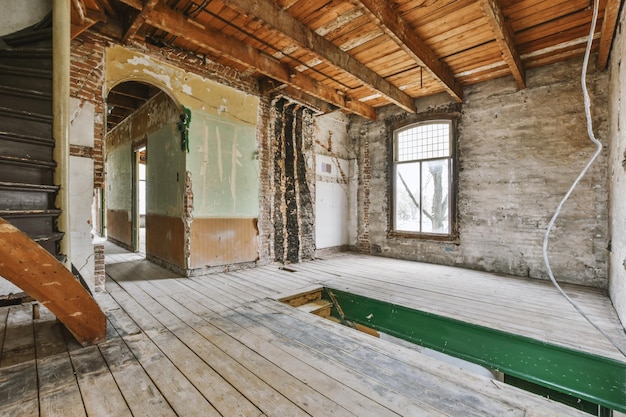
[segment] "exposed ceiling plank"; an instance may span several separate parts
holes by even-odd
[[[97,23],[106,21],[106,16],[104,13],[87,9],[82,24],[72,21],[71,24],[70,35],[70,39],[74,39],[82,33],[90,28]]]
[[[504,15],[500,6],[496,0],[479,0],[481,8],[495,36],[495,39],[501,49],[503,58],[510,70],[520,89],[525,89],[525,73],[521,59],[514,42],[512,32],[510,27],[505,21]]]
[[[97,22],[91,21],[83,25],[77,25],[73,23],[71,24],[70,35],[70,39],[72,40],[74,39],[87,30]]]
[[[372,120],[376,119],[376,109],[371,106],[341,95],[334,89],[292,69],[274,58],[219,31],[205,27],[181,14],[163,5],[157,5],[146,17],[146,22],[152,26],[188,40],[198,46],[227,57],[232,60],[257,69],[261,73],[337,106],[349,112],[357,114]],[[136,0],[122,0],[125,4],[136,5]]]
[[[322,114],[329,113],[333,111],[337,110],[337,108],[331,105],[326,102],[294,88],[288,86],[277,93],[278,94],[284,96],[304,105],[305,106],[311,108],[317,112]]]
[[[391,38],[408,54],[420,65],[424,66],[425,70],[433,77],[438,80],[449,94],[459,102],[463,102],[463,89],[451,70],[444,62],[440,61],[430,47],[421,39],[414,32],[400,15],[391,7],[387,1],[371,0],[351,0],[364,9],[365,13],[383,29],[387,35]]]
[[[141,26],[145,23],[145,16],[158,4],[159,0],[145,0],[143,6],[141,10],[133,20],[126,31],[122,39],[122,43],[128,43],[137,32]]]
[[[246,15],[254,16],[282,33],[302,46],[318,55],[340,69],[349,73],[380,93],[391,101],[405,110],[416,113],[415,101],[408,95],[390,83],[385,79],[323,37],[319,35],[278,6],[274,1],[266,0],[257,0],[253,2],[246,0],[221,0],[224,4]]]
[[[604,17],[601,29],[600,45],[599,46],[597,66],[600,69],[604,69],[607,65],[615,29],[619,14],[620,4],[621,0],[608,0],[604,12]]]
[[[114,88],[109,94],[107,98],[107,104],[110,105],[130,110],[134,110],[140,107],[146,100],[139,100],[126,96],[117,93],[117,92]]]
[[[116,18],[118,17],[118,14],[114,7],[111,5],[110,0],[99,0],[99,3],[101,3],[108,14],[113,17]]]
[[[79,23],[80,27],[85,25],[85,20],[86,8],[84,3],[83,0],[72,0],[72,6],[76,13],[79,19]]]

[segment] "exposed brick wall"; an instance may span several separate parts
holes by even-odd
[[[100,244],[94,244],[94,272],[95,290],[98,292],[105,290],[105,258],[104,245]]]
[[[104,55],[106,40],[90,32],[85,32],[71,42],[70,96],[94,104],[95,117],[94,122],[94,148],[91,156],[94,161],[94,188],[104,188],[104,176],[103,151],[105,102],[103,94],[104,76]]]
[[[272,169],[273,173],[272,182],[273,200],[271,216],[274,231],[274,259],[279,262],[293,263],[312,258],[315,251],[314,228],[314,206],[315,178],[313,141],[313,121],[311,111],[302,106],[281,98],[274,101],[271,114],[271,126],[269,130],[271,137],[270,152],[273,158]]]
[[[380,111],[378,121],[368,123],[353,117],[350,135],[357,141],[359,160],[359,250],[386,256],[458,266],[488,271],[545,279],[547,275],[542,256],[542,242],[546,227],[558,204],[595,149],[587,137],[580,81],[581,58],[527,71],[527,89],[518,90],[512,78],[506,77],[465,88],[465,102],[461,105],[458,123],[458,215],[459,241],[439,242],[390,235],[390,195],[392,126],[400,120],[409,120],[412,116],[390,107]],[[607,286],[607,153],[606,149],[564,208],[549,244],[550,265],[560,281],[603,287]],[[591,70],[588,76],[596,136],[605,141],[607,137],[607,73]],[[459,110],[446,94],[417,101],[419,113]]]
[[[255,79],[240,72],[234,69],[189,52],[174,48],[165,46],[158,48],[152,45],[147,44],[136,41],[129,45],[125,45],[125,47],[138,51],[174,65],[188,72],[194,73],[206,78],[237,89],[250,94],[258,95],[258,83]]]
[[[88,158],[93,158],[94,152],[94,148],[90,147],[83,146],[77,145],[70,145],[69,153],[72,157],[73,156]]]
[[[370,150],[369,142],[366,136],[361,138],[359,147],[360,153],[359,175],[360,181],[358,192],[358,199],[364,203],[359,206],[359,216],[357,242],[357,250],[363,253],[371,253],[371,245],[369,231],[369,225],[370,221],[369,210],[371,205],[370,192],[371,169]]]
[[[184,208],[183,220],[184,226],[184,246],[185,268],[190,269],[191,249],[191,224],[193,220],[194,198],[192,184],[192,175],[190,171],[185,171],[185,184],[183,200]]]
[[[259,182],[260,186],[259,199],[259,210],[258,225],[259,235],[258,239],[259,257],[259,263],[264,264],[270,262],[274,259],[274,231],[272,220],[274,197],[273,185],[274,183],[273,157],[270,143],[271,139],[270,128],[270,120],[271,100],[269,96],[260,96],[257,129],[257,149],[259,161]]]

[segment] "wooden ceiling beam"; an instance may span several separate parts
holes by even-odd
[[[110,0],[98,0],[99,3],[101,3],[106,12],[111,16],[117,19],[118,18],[118,14],[115,8],[111,5]]]
[[[71,5],[72,3],[72,8],[75,12],[78,17],[79,21],[78,23],[80,26],[84,26],[85,22],[86,8],[83,0],[72,0]]]
[[[342,95],[334,89],[314,79],[296,71],[272,57],[219,31],[205,27],[193,20],[163,5],[158,5],[145,16],[146,22],[152,26],[176,36],[183,38],[196,45],[249,67],[255,68],[258,72],[303,91],[313,96],[337,106],[347,111],[372,120],[376,120],[376,109],[355,99]],[[137,4],[135,0],[121,0],[127,4]]]
[[[496,0],[479,0],[482,11],[488,22],[495,37],[496,42],[502,52],[502,57],[509,68],[520,89],[526,89],[525,78],[525,73],[521,59],[514,42],[513,37],[512,30],[505,20],[504,15],[500,6]]]
[[[601,33],[600,40],[597,65],[598,69],[605,69],[607,65],[611,47],[618,18],[621,0],[607,0],[606,6],[604,12],[604,17],[600,33]]]
[[[88,9],[86,9],[85,13],[82,19],[82,23],[72,21],[71,24],[70,39],[74,39],[82,33],[90,28],[94,25],[100,22],[106,22],[107,19],[105,14],[101,12]]]
[[[243,14],[256,17],[270,26],[296,42],[301,46],[307,49],[333,65],[357,78],[367,86],[377,91],[391,101],[405,110],[411,112],[417,112],[414,100],[408,95],[366,66],[332,43],[309,28],[280,7],[274,0],[258,0],[254,1],[244,0],[221,0],[224,4]]]
[[[130,110],[134,110],[142,106],[145,102],[145,100],[139,99],[134,98],[120,94],[114,89],[109,94],[106,100],[108,105],[124,108]]]
[[[447,64],[441,61],[427,44],[415,34],[402,17],[391,7],[387,1],[373,0],[351,0],[351,2],[361,7],[371,20],[377,23],[391,39],[392,39],[434,78],[439,81],[444,88],[456,101],[463,102],[463,91],[462,87]]]
[[[138,13],[128,27],[122,39],[122,43],[128,43],[135,35],[140,28],[145,22],[145,16],[158,4],[159,0],[144,0],[141,11]]]

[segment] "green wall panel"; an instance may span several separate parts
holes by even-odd
[[[256,127],[248,123],[220,117],[205,112],[192,110],[189,138],[190,142],[190,152],[187,157],[187,168],[192,174],[192,186],[194,197],[194,217],[257,217],[259,210],[259,166],[257,158]]]

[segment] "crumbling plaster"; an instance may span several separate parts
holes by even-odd
[[[355,175],[356,158],[352,148],[348,134],[349,116],[337,111],[315,117],[314,139],[316,180],[315,185],[315,224],[316,250],[333,248],[342,249],[355,244],[356,236],[354,232],[356,228],[356,199],[357,179]]]
[[[512,78],[506,77],[465,88],[465,102],[459,106],[442,94],[417,101],[418,115],[410,115],[389,107],[380,111],[378,121],[367,122],[354,118],[349,133],[358,150],[359,168],[358,212],[359,218],[357,248],[363,252],[535,278],[547,278],[541,248],[546,227],[560,200],[594,151],[593,145],[587,138],[580,80],[581,58],[527,71],[527,89],[518,90]],[[392,130],[403,123],[443,112],[458,113],[457,149],[458,195],[458,239],[442,242],[424,239],[397,237],[390,233],[390,159]],[[566,204],[555,226],[549,245],[549,255],[555,274],[560,281],[603,287],[607,286],[607,148]],[[593,109],[594,132],[606,145],[608,136],[607,88],[608,73],[596,71],[593,62],[588,77]]]

